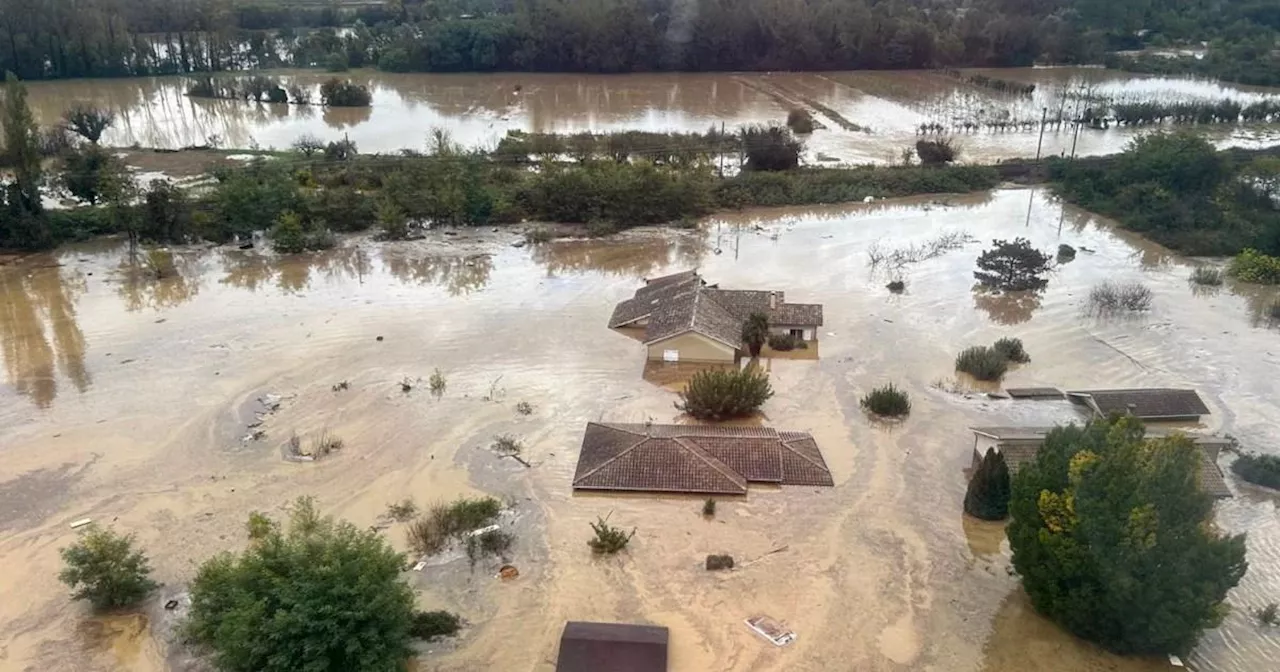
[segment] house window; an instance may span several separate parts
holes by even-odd
[[[679,350],[674,350],[668,349],[663,351],[663,361],[668,362],[679,362]]]
[[[805,336],[805,333],[803,329],[790,329],[789,332],[790,336],[796,339],[804,340]]]

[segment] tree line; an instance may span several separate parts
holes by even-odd
[[[1280,0],[1256,0],[1208,9],[1200,0],[1139,0],[1121,3],[1098,0],[811,0],[801,3],[767,0],[422,0],[345,8],[266,1],[247,6],[221,0],[0,0],[0,68],[30,79],[189,73],[277,66],[376,67],[391,71],[561,71],[586,72],[872,69],[1029,65],[1036,62],[1067,63],[1098,62],[1106,50],[1212,38],[1231,45],[1251,40],[1259,48],[1273,46],[1280,23]],[[1231,63],[1242,63],[1243,55],[1227,55]]]

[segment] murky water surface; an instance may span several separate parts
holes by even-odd
[[[512,499],[516,507],[518,580],[500,582],[483,562],[473,573],[464,560],[409,574],[423,607],[456,609],[471,623],[458,643],[432,646],[420,670],[551,670],[560,629],[565,620],[650,621],[671,628],[672,671],[886,669],[1021,671],[1166,670],[1163,661],[1121,659],[1074,640],[1034,614],[1011,576],[1001,527],[964,519],[960,509],[975,424],[1052,423],[1080,417],[1066,403],[996,400],[963,392],[951,369],[956,351],[1006,335],[1022,338],[1034,360],[1009,374],[1007,385],[1081,387],[1194,386],[1212,408],[1205,429],[1231,432],[1252,450],[1275,451],[1279,443],[1280,330],[1260,315],[1276,291],[1230,285],[1213,294],[1192,292],[1187,261],[1025,190],[840,207],[747,212],[709,219],[699,231],[635,231],[607,241],[570,240],[516,249],[517,231],[468,231],[427,241],[385,245],[354,238],[330,254],[282,259],[233,249],[187,250],[177,255],[175,276],[157,281],[136,273],[124,249],[108,241],[0,266],[0,519],[1,669],[154,670],[165,667],[132,620],[93,622],[57,582],[58,551],[76,538],[67,524],[85,516],[134,534],[153,559],[162,600],[180,590],[204,557],[244,545],[243,521],[251,509],[279,515],[292,497],[314,494],[324,509],[362,525],[374,524],[388,503],[412,497],[422,504],[478,491]],[[764,406],[770,425],[814,432],[836,479],[834,489],[754,489],[746,499],[720,501],[715,519],[705,520],[694,497],[573,496],[570,485],[583,425],[591,420],[678,422],[673,388],[688,372],[646,365],[639,342],[604,328],[614,303],[632,293],[642,277],[693,266],[724,286],[784,289],[792,300],[826,304],[819,358],[766,359],[777,395]],[[1250,572],[1229,598],[1234,611],[1189,659],[1193,669],[1247,672],[1280,666],[1280,637],[1254,623],[1248,612],[1280,596],[1280,528],[1276,497],[1227,477],[1238,496],[1217,506],[1218,523],[1228,531],[1248,531]],[[867,250],[922,242],[944,231],[966,231],[980,241],[1025,235],[1044,249],[1064,241],[1082,250],[1038,296],[996,297],[974,292],[971,273],[981,242],[902,270],[906,294],[889,294],[884,273],[867,270]],[[1088,288],[1103,279],[1145,281],[1157,296],[1150,316],[1103,322],[1081,316]],[[860,394],[890,380],[911,391],[914,411],[904,424],[877,426],[857,409]],[[309,438],[322,430],[345,438],[343,451],[315,463],[285,462],[278,449],[293,432]],[[626,554],[593,559],[587,523],[603,516],[639,531]],[[794,645],[778,649],[749,632],[741,621],[760,612],[782,620],[800,636]],[[284,395],[261,441],[241,441],[264,393]],[[521,437],[530,468],[496,456],[488,446],[499,433]],[[707,553],[731,553],[745,568],[710,574],[700,566]],[[444,396],[433,399],[422,381],[437,367],[449,380]],[[535,405],[529,417],[514,411],[521,399]],[[402,525],[386,536],[404,548]]]
[[[1044,109],[1051,119],[1075,112],[1075,94],[1127,99],[1187,100],[1232,97],[1247,101],[1277,92],[1192,80],[1142,76],[1097,69],[1057,68],[972,71],[1038,85],[1034,96],[1017,96],[971,85],[937,72],[907,71],[884,72],[591,75],[504,74],[469,75],[354,73],[345,76],[370,87],[374,95],[370,108],[329,109],[188,98],[183,93],[191,80],[178,77],[31,83],[30,100],[41,123],[53,123],[74,102],[87,100],[118,111],[119,123],[105,138],[112,145],[172,148],[213,143],[232,148],[285,148],[306,132],[328,140],[349,137],[365,152],[391,152],[406,148],[424,148],[429,129],[443,127],[468,146],[493,146],[509,129],[560,133],[638,129],[657,131],[704,131],[710,126],[781,122],[793,107],[809,108],[824,128],[815,132],[808,141],[808,159],[859,163],[899,161],[902,149],[914,145],[920,125],[936,123],[958,131],[967,123],[981,124],[985,130],[960,133],[964,161],[985,161],[1035,155],[1039,141],[1038,124]],[[1044,154],[1070,153],[1074,141],[1081,156],[1118,152],[1134,133],[1133,129],[1083,130],[1076,141],[1067,126],[1052,126],[1044,134]],[[1221,146],[1257,146],[1275,143],[1280,134],[1275,125],[1208,127],[1202,130]],[[329,75],[316,73],[283,74],[287,81],[315,87]],[[996,131],[996,123],[1028,123]]]

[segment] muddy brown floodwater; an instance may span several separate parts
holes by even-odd
[[[443,561],[409,576],[423,607],[457,609],[470,623],[457,642],[424,648],[419,670],[551,670],[565,620],[641,621],[670,627],[672,671],[743,670],[1162,670],[1164,661],[1121,659],[1075,640],[1034,614],[1012,576],[1001,527],[964,519],[960,510],[975,424],[1051,423],[1079,418],[1065,403],[997,400],[962,392],[951,371],[956,351],[1006,335],[1022,338],[1033,360],[1009,374],[1007,384],[1068,387],[1195,386],[1212,409],[1205,429],[1231,432],[1248,448],[1273,452],[1280,443],[1280,331],[1259,314],[1275,292],[1231,285],[1200,295],[1186,283],[1192,263],[1025,189],[965,197],[936,197],[853,206],[753,211],[708,219],[697,231],[636,230],[607,241],[568,240],[516,249],[517,231],[471,231],[403,245],[351,239],[330,254],[280,259],[237,250],[193,249],[178,253],[175,277],[153,282],[133,274],[123,248],[107,241],[0,266],[0,512],[1,670],[163,670],[163,646],[134,619],[92,620],[57,581],[58,551],[76,538],[68,523],[86,517],[137,535],[164,586],[154,604],[180,591],[204,557],[244,545],[243,521],[252,509],[279,515],[296,495],[314,495],[324,510],[364,526],[377,524],[386,504],[410,497],[421,503],[484,492],[514,503],[516,580],[492,579],[495,566]],[[724,499],[710,521],[694,497],[574,496],[570,484],[584,423],[593,420],[679,422],[673,389],[684,372],[647,368],[637,341],[604,328],[615,302],[631,295],[642,277],[694,266],[725,286],[784,289],[792,299],[825,303],[820,357],[765,360],[777,394],[764,407],[770,425],[813,432],[835,476],[836,488],[753,489],[745,499]],[[1241,672],[1277,668],[1280,638],[1256,625],[1248,612],[1280,596],[1280,527],[1276,497],[1227,476],[1236,497],[1216,505],[1219,526],[1248,534],[1249,573],[1228,598],[1233,610],[1189,658],[1193,669]],[[904,269],[906,294],[887,293],[884,274],[867,269],[867,249],[919,243],[943,231],[965,231],[980,241],[1024,235],[1044,249],[1066,241],[1082,252],[1055,272],[1042,296],[1007,299],[974,293],[971,272],[980,242]],[[1104,279],[1141,280],[1156,292],[1151,314],[1135,320],[1099,321],[1081,316],[1089,286]],[[889,380],[910,390],[914,409],[906,422],[888,427],[869,421],[857,407],[860,394]],[[279,448],[294,432],[310,438],[324,429],[346,439],[342,451],[312,464],[283,461]],[[628,551],[612,559],[591,557],[588,522],[605,516],[638,532]],[[793,645],[778,649],[748,631],[742,620],[760,612],[782,620],[800,636]],[[269,392],[284,397],[260,441],[242,441],[257,398]],[[521,437],[529,469],[488,449],[495,434]],[[700,566],[707,553],[731,553],[748,567],[710,574]],[[418,382],[437,368],[448,378],[446,393],[436,400]],[[403,549],[405,531],[397,524],[384,533]],[[522,399],[535,405],[532,416],[515,413]]]
[[[285,148],[306,132],[330,141],[348,136],[365,153],[424,147],[429,129],[440,126],[465,145],[492,147],[509,130],[567,133],[637,129],[655,131],[705,131],[711,126],[782,122],[791,108],[808,108],[823,127],[807,139],[808,161],[897,162],[903,149],[914,145],[921,124],[939,124],[959,134],[963,161],[984,162],[1035,155],[1039,139],[1035,126],[1047,108],[1050,118],[1075,114],[1074,95],[1085,94],[1125,100],[1177,101],[1231,97],[1245,103],[1280,91],[1195,80],[1145,76],[1093,68],[1026,68],[974,71],[993,77],[1037,84],[1034,96],[1017,96],[974,86],[933,71],[794,73],[708,73],[605,75],[492,74],[394,74],[357,71],[345,76],[372,89],[371,108],[323,108],[187,98],[184,94],[192,79],[179,77],[39,82],[30,84],[30,100],[40,124],[54,124],[73,102],[86,101],[115,110],[119,119],[103,140],[111,145],[174,148],[211,143],[230,148]],[[1266,125],[1221,125],[1199,129],[1220,146],[1260,147],[1280,141],[1280,128]],[[1115,153],[1135,134],[1134,129],[1082,130],[1075,150],[1082,155]],[[1074,140],[1067,126],[1050,126],[1042,150],[1047,156],[1070,152]],[[287,82],[313,88],[332,75],[293,71],[279,73]],[[1029,122],[1017,130],[991,131],[1001,122]],[[982,124],[987,131],[959,132],[965,123]]]

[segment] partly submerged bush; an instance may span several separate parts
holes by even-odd
[[[1223,284],[1224,280],[1224,273],[1219,269],[1207,266],[1198,266],[1192,272],[1190,276],[1190,281],[1194,284],[1204,286],[1219,286]]]
[[[1250,248],[1242,251],[1233,259],[1228,268],[1228,273],[1239,280],[1246,282],[1262,284],[1280,284],[1280,257],[1270,256]]]
[[[1025,363],[1030,362],[1031,358],[1026,352],[1020,338],[1005,338],[998,339],[993,345],[992,348],[1007,360],[1016,363]]]
[[[787,117],[786,124],[792,132],[799,134],[808,134],[813,132],[816,128],[816,124],[812,114],[808,110],[801,108],[792,108],[789,112]]]
[[[679,394],[681,400],[676,403],[676,408],[700,419],[720,420],[745,416],[757,411],[773,394],[767,375],[752,368],[737,370],[704,370],[695,374],[684,391]]]
[[[860,405],[865,409],[877,415],[888,417],[898,417],[907,415],[910,411],[911,405],[907,393],[897,387],[892,383],[874,389],[860,400]]]
[[[1239,456],[1231,466],[1232,471],[1241,478],[1251,483],[1275,489],[1280,489],[1280,457],[1253,453],[1248,453]]]
[[[1009,359],[996,348],[984,346],[973,346],[964,350],[957,356],[955,367],[957,371],[966,373],[978,380],[987,381],[998,381],[1007,371]]]
[[[413,614],[409,632],[412,637],[419,639],[428,640],[443,636],[451,636],[457,633],[461,626],[461,619],[455,614],[445,611],[418,611]]]
[[[1072,260],[1076,257],[1077,253],[1075,248],[1067,244],[1061,244],[1058,246],[1057,257],[1058,263],[1064,263]]]
[[[1043,277],[1051,268],[1051,258],[1046,254],[1034,248],[1026,238],[1018,238],[1012,241],[994,239],[992,248],[983,252],[977,260],[978,271],[973,274],[981,284],[991,288],[1009,291],[1038,290],[1047,285],[1047,279]]]
[[[939,166],[951,163],[957,158],[959,151],[951,138],[943,138],[938,140],[918,140],[916,144],[916,152],[920,159],[921,164],[925,166]]]
[[[610,526],[607,522],[607,518],[598,518],[598,522],[590,524],[595,536],[589,540],[588,544],[594,553],[613,555],[626,548],[635,533],[635,528],[628,534],[620,528]]]
[[[95,609],[104,610],[130,606],[144,599],[158,585],[149,578],[150,568],[146,556],[134,548],[132,535],[122,535],[93,525],[73,545],[60,551],[65,567],[58,575],[58,579],[73,590],[72,599],[87,599]]]
[[[777,334],[769,334],[767,341],[770,348],[775,351],[789,351],[797,349],[807,349],[808,345],[804,339],[793,335],[789,333]]]
[[[320,96],[323,105],[334,107],[365,107],[370,105],[372,96],[367,88],[348,81],[332,78],[322,84],[320,90]]]
[[[743,149],[746,159],[745,168],[750,171],[779,171],[792,169],[798,167],[803,145],[788,128],[774,125],[767,126],[755,125],[741,129],[741,137]]]
[[[451,539],[460,539],[462,534],[491,525],[498,517],[501,512],[502,506],[498,500],[491,497],[474,498],[461,498],[450,504],[436,504],[429,511],[415,519],[410,525],[408,531],[409,545],[414,552],[424,555],[434,554],[442,550]]]
[[[1010,474],[1003,453],[997,451],[993,448],[989,448],[970,480],[964,501],[964,511],[970,515],[983,520],[1001,520],[1007,517],[1011,490]]]
[[[886,285],[886,287],[891,293],[899,294],[905,291],[906,283],[902,280],[893,280]]]
[[[703,503],[702,512],[704,516],[714,516],[716,512],[716,500],[713,498],[709,498]]]
[[[1091,289],[1088,301],[1089,311],[1094,314],[1113,314],[1125,312],[1142,312],[1150,309],[1153,297],[1153,293],[1151,289],[1139,282],[1117,283],[1106,281],[1095,286]]]

